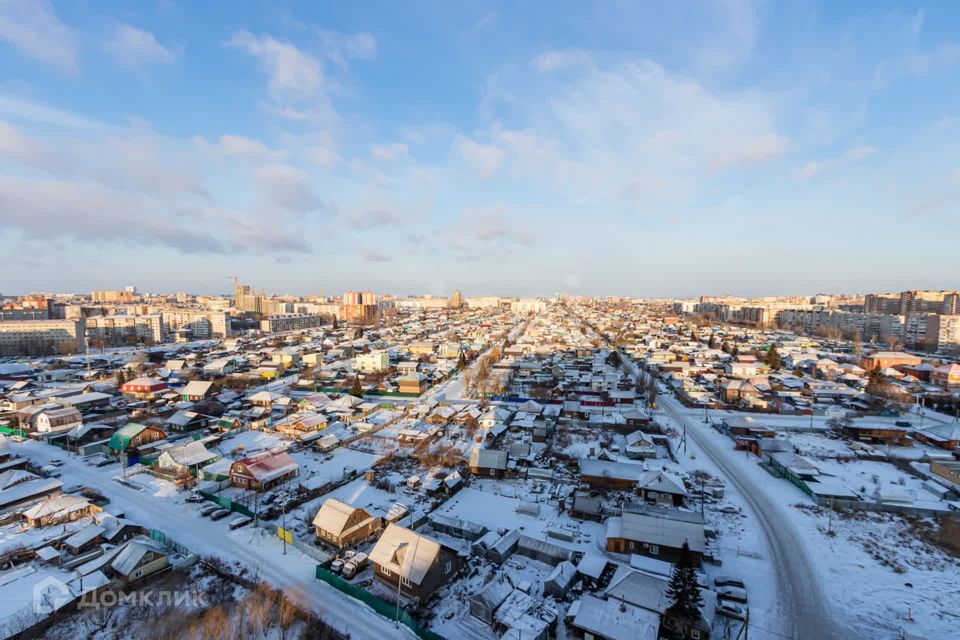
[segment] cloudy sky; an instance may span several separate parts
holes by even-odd
[[[801,293],[957,287],[960,231],[960,3],[672,2],[254,2],[164,0],[135,2],[0,0],[0,293],[117,288],[131,283],[146,291],[226,292],[229,274],[271,292],[338,292],[350,288],[397,292],[539,294],[664,295]]]

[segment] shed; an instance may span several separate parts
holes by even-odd
[[[561,599],[566,596],[577,575],[577,570],[571,562],[567,561],[561,561],[553,570],[544,583],[543,591],[545,595],[549,595]]]

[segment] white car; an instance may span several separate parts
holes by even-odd
[[[716,613],[734,619],[743,621],[747,619],[748,608],[744,605],[722,599],[718,599],[716,607]]]
[[[735,602],[744,603],[748,602],[746,590],[740,587],[730,586],[722,586],[716,588],[716,592],[721,599],[730,600]]]

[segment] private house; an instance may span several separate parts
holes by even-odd
[[[575,631],[578,636],[591,640],[657,640],[660,623],[660,616],[654,612],[619,601],[611,599],[602,599],[589,594],[585,594],[571,605],[567,613],[567,626]]]
[[[624,454],[631,459],[650,459],[658,457],[657,447],[648,435],[639,430],[631,433],[626,436],[626,444]]]
[[[637,484],[645,475],[644,467],[639,464],[626,463],[590,458],[585,458],[580,460],[580,482],[592,488],[632,491],[636,489]]]
[[[16,507],[33,502],[44,497],[59,494],[63,485],[60,481],[53,478],[38,478],[20,482],[0,490],[0,514]]]
[[[758,389],[747,380],[725,380],[720,387],[721,396],[724,402],[734,404],[738,404],[742,401],[748,402],[759,397],[760,393]]]
[[[205,428],[211,421],[211,417],[191,411],[180,410],[167,419],[165,425],[168,430],[178,432],[187,432],[194,431]]]
[[[682,546],[686,542],[695,561],[699,562],[705,551],[705,538],[703,521],[699,514],[672,510],[649,510],[641,512],[624,511],[621,516],[608,518],[606,525],[606,548],[609,552],[625,554],[637,554],[652,557],[670,562],[676,562],[679,557]]]
[[[866,371],[870,371],[879,366],[880,369],[903,367],[916,367],[922,363],[922,358],[901,352],[883,351],[878,351],[861,358],[860,366]]]
[[[163,394],[168,388],[167,383],[159,379],[144,377],[139,377],[124,383],[121,387],[121,392],[126,395],[134,397],[138,399],[152,400]]]
[[[931,383],[946,389],[960,389],[960,364],[949,364],[937,367],[930,372],[930,379]]]
[[[913,443],[908,436],[906,428],[884,425],[853,424],[842,427],[843,436],[855,440],[868,443],[901,446],[909,446]]]
[[[917,441],[936,446],[951,451],[956,450],[960,445],[960,423],[950,423],[946,424],[936,425],[913,431],[910,435]]]
[[[396,382],[399,392],[405,394],[420,395],[429,388],[429,377],[419,373],[415,373],[397,378]]]
[[[218,456],[207,449],[201,441],[191,441],[186,443],[167,448],[161,453],[157,460],[157,465],[160,470],[173,474],[188,473],[196,476],[200,467],[218,460]]]
[[[372,516],[363,509],[351,506],[334,498],[329,498],[324,502],[313,521],[318,540],[339,549],[351,546],[370,537],[380,530],[382,526],[382,519]]]
[[[727,375],[734,378],[745,379],[759,376],[765,367],[763,364],[755,362],[730,362],[724,365],[724,370]]]
[[[68,431],[83,424],[83,420],[80,411],[73,407],[50,410],[44,410],[37,415],[34,422],[36,431],[41,434],[53,434]]]
[[[388,352],[384,350],[380,350],[358,355],[354,361],[354,367],[355,371],[363,373],[375,373],[387,370],[390,366],[390,360]]]
[[[274,449],[233,462],[230,468],[230,478],[232,486],[255,491],[263,491],[283,483],[297,476],[299,466],[284,449]]]
[[[114,555],[107,571],[119,585],[126,585],[146,578],[167,568],[169,564],[168,556],[164,547],[154,540],[142,536],[138,536],[126,542]]]
[[[23,517],[27,525],[31,527],[37,527],[61,524],[77,520],[102,510],[101,508],[80,497],[68,494],[51,495],[22,513]]]
[[[328,427],[328,420],[326,416],[321,413],[306,413],[293,416],[289,419],[275,425],[276,431],[300,438],[324,429]]]
[[[637,491],[644,500],[652,504],[678,507],[682,506],[688,494],[682,483],[661,471],[649,471],[637,484]]]
[[[180,391],[181,400],[185,402],[199,402],[208,398],[212,394],[214,383],[209,381],[193,380],[186,384]]]
[[[960,487],[960,462],[952,461],[931,460],[930,465],[930,469],[931,473],[949,482],[955,487]]]
[[[508,453],[505,451],[486,449],[476,447],[472,449],[469,460],[469,466],[472,474],[478,476],[502,478],[507,474],[508,462]]]
[[[122,453],[128,456],[135,456],[139,447],[166,438],[166,433],[161,429],[137,423],[128,423],[128,424],[114,432],[109,441],[108,448],[111,454],[117,456]]]
[[[369,556],[374,568],[374,574],[377,580],[394,590],[398,588],[403,596],[424,602],[446,584],[461,567],[461,559],[455,551],[428,537],[420,535],[411,530],[395,524],[389,524],[371,551]]]

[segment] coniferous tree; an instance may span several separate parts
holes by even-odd
[[[777,350],[775,345],[771,345],[764,358],[764,362],[771,370],[778,371],[781,367],[781,358],[779,353]]]
[[[363,394],[362,386],[358,376],[355,376],[352,386],[350,390],[350,395],[354,396],[358,398],[362,398]]]
[[[461,371],[466,368],[467,364],[464,352],[461,350],[459,354],[457,365],[457,369]]]
[[[693,558],[690,552],[688,544],[684,542],[677,562],[674,566],[670,582],[666,594],[673,604],[668,608],[668,612],[678,617],[686,618],[690,620],[696,620],[700,615],[700,608],[703,604],[700,588],[697,579]]]
[[[711,334],[709,339],[708,342],[708,347],[711,349],[715,349],[717,345],[717,341],[715,335]]]

